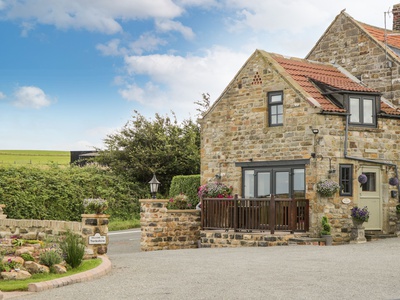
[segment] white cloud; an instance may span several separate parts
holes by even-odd
[[[24,86],[18,88],[14,93],[14,99],[13,103],[16,107],[23,108],[30,108],[39,109],[43,107],[49,106],[52,102],[49,96],[46,95],[43,90],[37,87],[33,86]]]
[[[201,93],[208,92],[213,100],[218,97],[249,56],[247,53],[234,52],[228,49],[220,47],[215,47],[206,51],[204,56],[183,56],[166,55],[130,56],[125,59],[128,74],[143,75],[150,79],[145,85],[130,84],[120,90],[121,96],[127,100],[141,103],[148,106],[157,107],[159,111],[167,112],[171,109],[178,113],[185,113],[186,116],[188,111],[195,113],[196,108],[193,103],[201,98]]]
[[[3,99],[7,98],[6,97],[6,95],[2,92],[0,90],[0,100]]]
[[[152,18],[175,18],[184,11],[171,0],[154,0],[150,1],[134,0],[117,0],[113,1],[105,0],[89,0],[85,1],[79,0],[38,0],[34,1],[24,0],[17,1],[13,0],[4,0],[4,18],[12,20],[29,20],[31,24],[36,23],[52,25],[58,28],[65,29],[73,28],[112,34],[122,31],[122,27],[118,20],[132,20]]]
[[[139,39],[131,43],[130,44],[129,48],[133,51],[133,53],[140,55],[145,51],[152,51],[157,50],[158,46],[161,45],[166,45],[167,42],[164,40],[155,36],[154,35],[149,33],[145,33],[139,37]]]
[[[128,50],[125,48],[124,47],[120,47],[120,42],[122,42],[118,39],[112,39],[114,40],[110,40],[107,44],[98,44],[96,45],[96,49],[100,51],[103,55],[108,56],[115,56],[126,55]]]
[[[157,29],[163,32],[176,31],[180,33],[185,37],[183,38],[190,40],[194,38],[195,36],[191,28],[187,27],[183,25],[179,22],[165,19],[166,20],[156,20],[156,25]]]

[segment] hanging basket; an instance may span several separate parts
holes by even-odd
[[[389,184],[393,186],[397,186],[399,183],[399,181],[397,177],[393,177],[389,179]]]
[[[368,180],[367,176],[365,174],[361,174],[360,176],[359,174],[358,181],[360,184],[365,184]]]

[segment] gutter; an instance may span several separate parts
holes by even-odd
[[[376,164],[385,165],[392,167],[394,167],[396,176],[398,179],[398,169],[397,165],[392,163],[382,162],[370,159],[361,158],[349,156],[347,154],[348,133],[348,127],[350,114],[346,114],[346,122],[345,131],[344,150],[344,158],[348,159],[353,160],[359,161],[372,163]],[[398,195],[397,197],[399,200],[400,190],[400,185],[397,185],[397,191]]]

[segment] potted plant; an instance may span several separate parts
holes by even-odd
[[[103,214],[104,212],[108,207],[108,203],[105,199],[97,198],[89,198],[83,200],[83,204],[85,211],[85,213],[92,213],[99,214]]]
[[[330,197],[334,195],[339,189],[340,188],[339,184],[332,180],[328,179],[327,180],[321,181],[317,183],[317,191],[321,196],[326,197]]]
[[[356,206],[351,209],[351,215],[353,223],[356,228],[361,228],[363,223],[366,222],[368,222],[369,218],[369,212],[367,207],[360,208],[357,206]]]
[[[321,237],[325,239],[325,242],[327,246],[331,246],[332,244],[331,227],[329,223],[328,218],[325,216],[323,216],[321,222],[322,227],[321,232]]]
[[[396,214],[399,221],[400,219],[400,204],[397,204],[396,207]]]
[[[167,203],[167,208],[172,210],[173,209],[191,209],[192,207],[192,205],[189,201],[188,203],[188,198],[184,193],[180,193],[180,194],[170,198],[169,201],[168,205]]]

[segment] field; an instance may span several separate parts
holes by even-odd
[[[42,165],[49,165],[53,164],[64,165],[68,165],[70,162],[70,151],[55,151],[33,150],[0,150],[0,166],[5,165]]]

